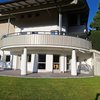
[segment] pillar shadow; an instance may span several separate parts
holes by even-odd
[[[100,96],[100,93],[97,93],[96,96],[95,100],[99,100]]]

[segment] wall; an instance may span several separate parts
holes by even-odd
[[[1,39],[3,35],[8,34],[8,25],[7,21],[0,21],[0,39]],[[11,33],[15,32],[14,24],[13,26],[10,22],[9,27],[9,33]],[[1,44],[2,44],[0,40],[0,46],[1,48]]]
[[[94,60],[94,75],[99,76],[100,76],[100,52],[93,52]]]
[[[0,21],[0,37],[5,34],[8,34],[8,25],[7,21]],[[10,23],[9,26],[9,33],[13,33],[15,31],[14,26],[14,25]]]
[[[20,15],[16,15],[16,19],[15,22],[12,23],[16,26],[16,28],[15,32],[26,31],[47,31],[54,30],[58,30],[57,23],[58,25],[58,14],[57,10],[53,9],[55,10],[49,10],[34,12],[33,14],[33,12],[25,14]]]

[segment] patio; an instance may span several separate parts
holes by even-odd
[[[5,70],[0,70],[0,76],[4,76],[17,77],[30,78],[80,78],[93,77],[93,74],[79,74],[76,76],[71,76],[70,72],[64,73],[52,73],[54,72],[50,73],[29,73],[25,76],[21,76],[20,74],[20,70],[15,70],[7,69]]]

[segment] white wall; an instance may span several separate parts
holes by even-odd
[[[37,66],[38,68],[38,55],[36,54],[31,54],[31,62],[27,62],[27,71],[32,72],[37,72],[38,70]]]
[[[48,72],[52,72],[53,70],[53,54],[46,54],[46,71]]]
[[[100,76],[100,52],[95,50],[95,52],[93,52],[93,58],[94,70],[94,75],[99,76]]]
[[[22,29],[17,27],[15,28],[15,32],[29,32],[40,31],[38,34],[50,34],[50,31],[56,30],[60,30],[59,29],[58,25],[52,25],[50,26],[37,27],[30,27],[24,28]],[[61,28],[63,29],[61,30],[65,32],[65,28]],[[48,31],[46,32],[44,33],[44,31]],[[42,31],[43,31],[43,32],[42,33]]]

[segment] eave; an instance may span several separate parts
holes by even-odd
[[[36,11],[43,10],[52,9],[57,8],[57,9],[61,8],[63,12],[64,10],[68,11],[76,9],[77,11],[77,9],[79,10],[83,10],[81,9],[87,10],[88,8],[88,7],[85,1],[87,0],[12,0],[11,2],[3,3],[0,4],[0,12],[1,16],[5,16],[10,14],[12,14],[10,15],[23,13]],[[75,3],[76,1],[76,5]]]

